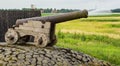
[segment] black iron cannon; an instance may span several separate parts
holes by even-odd
[[[15,44],[21,42],[19,43],[27,42],[29,40],[29,36],[33,36],[34,38],[34,42],[36,45],[37,46],[43,47],[50,46],[54,45],[56,42],[55,30],[55,26],[58,22],[59,23],[71,20],[82,18],[86,18],[88,17],[88,13],[87,10],[82,10],[84,11],[79,11],[67,13],[53,16],[37,17],[28,18],[24,19],[19,19],[16,21],[16,25],[12,28],[8,29],[7,33],[6,31],[5,39],[8,44]]]

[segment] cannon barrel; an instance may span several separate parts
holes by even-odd
[[[67,13],[53,16],[51,16],[37,17],[28,18],[22,19],[18,19],[16,22],[16,26],[20,26],[19,25],[29,21],[32,20],[36,21],[49,22],[54,23],[54,24],[63,22],[76,19],[83,18],[87,18],[88,16],[88,11],[86,10],[81,11],[71,12]]]

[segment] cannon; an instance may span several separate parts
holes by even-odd
[[[16,24],[11,28],[9,28],[5,35],[5,40],[7,43],[8,44],[22,44],[28,42],[30,38],[30,36],[33,36],[34,40],[34,44],[37,46],[41,47],[52,46],[55,44],[56,44],[57,41],[55,33],[55,27],[57,23],[65,22],[71,20],[82,18],[86,18],[88,17],[88,13],[87,10],[82,10],[84,11],[79,11],[66,13],[53,16],[36,17],[22,19],[18,19],[16,20]]]

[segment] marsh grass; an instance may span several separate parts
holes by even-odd
[[[112,13],[110,14],[97,15],[91,15],[88,17],[119,17],[120,15],[120,13]]]
[[[120,44],[119,46],[120,42],[120,39],[116,39],[110,38],[106,36],[92,35],[78,34],[64,33],[59,31],[57,34],[58,38],[59,38],[58,41],[57,46],[66,48],[70,48],[77,51],[83,52],[97,58],[111,62],[113,64],[120,65],[119,61],[120,63],[119,57],[120,59]]]
[[[120,14],[112,14],[110,15],[102,15],[90,16],[86,19],[82,18],[84,19],[80,19],[64,22],[66,23],[60,23],[56,25],[56,32],[58,40],[57,44],[55,45],[59,47],[70,48],[77,51],[83,52],[92,56],[99,59],[108,61],[109,62],[113,64],[115,65],[113,66],[120,66]],[[43,16],[54,15],[50,13],[48,14],[43,14]],[[66,31],[63,31],[64,30]]]
[[[119,30],[120,24],[120,17],[114,18],[116,17],[112,18],[117,21],[109,21],[111,20],[113,19],[109,18],[103,18],[105,19],[102,18],[94,17],[96,18],[91,17],[93,18],[90,17],[86,19],[80,19],[69,21],[68,21],[64,23],[57,24],[57,29],[59,30],[63,29],[68,30],[76,30],[90,32],[106,33],[108,33],[112,34],[110,33],[115,34],[120,34],[120,28]],[[89,21],[89,19],[95,20],[93,21]],[[104,20],[104,19],[109,20],[107,21]],[[98,20],[100,19],[103,21]],[[61,28],[62,27],[64,28]]]
[[[120,64],[120,35],[119,37],[120,33],[120,18],[119,16],[115,17],[117,16],[110,16],[106,17],[108,16],[103,17],[99,16],[101,17],[89,17],[86,19],[79,19],[70,21],[63,23],[57,24],[57,28],[56,33],[57,31],[58,41],[57,46],[66,48],[70,48],[77,51],[83,52],[99,59],[108,61],[109,62],[113,64],[115,65],[113,66],[119,66]],[[64,31],[65,29],[66,31],[66,32]],[[91,33],[93,34],[90,34]]]
[[[120,28],[120,24],[107,24],[106,26],[110,28]]]
[[[120,21],[120,17],[90,17],[86,19],[83,19],[79,20],[85,22],[83,21],[95,22],[99,22],[97,21],[102,22],[119,22]]]

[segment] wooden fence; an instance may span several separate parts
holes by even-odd
[[[0,10],[0,42],[4,42],[5,41],[4,38],[5,32],[6,32],[8,28],[12,27],[15,23],[17,19],[28,18],[30,17],[41,16],[41,12],[37,10],[23,11],[25,10]]]

